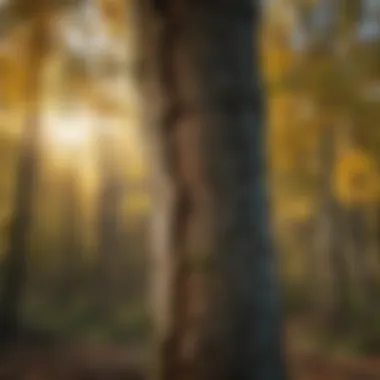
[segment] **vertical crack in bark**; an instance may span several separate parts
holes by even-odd
[[[163,379],[167,380],[194,379],[237,380],[282,379],[284,375],[280,337],[280,315],[274,266],[274,255],[270,240],[264,162],[264,138],[262,90],[258,65],[257,44],[252,45],[252,37],[259,34],[258,21],[259,5],[248,0],[232,0],[174,1],[159,4],[163,25],[159,59],[163,85],[168,102],[165,113],[163,133],[166,145],[168,167],[175,187],[176,199],[172,243],[175,272],[172,318],[174,323],[167,343]],[[195,122],[199,130],[200,151],[192,154],[199,155],[207,191],[212,193],[215,228],[214,244],[212,250],[221,286],[211,298],[208,313],[210,318],[202,333],[205,337],[202,351],[197,352],[197,364],[194,357],[187,362],[181,357],[185,335],[189,333],[189,309],[188,276],[191,271],[186,257],[188,229],[197,185],[181,165],[185,144],[178,136],[184,131],[194,133]]]
[[[178,79],[176,77],[175,52],[180,34],[180,16],[179,8],[180,2],[173,2],[167,1],[158,5],[162,22],[162,27],[159,44],[159,53],[158,62],[161,76],[160,80],[167,102],[165,106],[162,125],[162,133],[166,165],[174,187],[174,197],[173,214],[171,220],[170,234],[171,248],[171,257],[173,268],[173,297],[171,301],[170,310],[172,324],[167,339],[164,343],[162,362],[163,360],[161,379],[170,380],[179,380],[186,371],[184,367],[183,348],[183,342],[186,332],[186,322],[188,311],[188,289],[187,282],[190,274],[188,262],[186,257],[187,243],[187,236],[192,206],[191,193],[187,183],[183,179],[180,166],[182,149],[180,140],[178,136],[181,122],[184,114],[179,96]]]

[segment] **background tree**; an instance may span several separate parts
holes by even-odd
[[[23,283],[26,273],[25,269],[26,261],[27,239],[32,216],[33,194],[34,183],[37,172],[37,165],[40,134],[39,115],[39,105],[38,96],[40,79],[43,62],[48,44],[46,39],[48,23],[48,9],[43,1],[39,1],[33,8],[25,3],[17,4],[20,13],[26,13],[33,12],[33,18],[29,42],[28,73],[26,79],[26,97],[27,111],[21,147],[21,153],[18,165],[14,206],[12,222],[9,228],[9,234],[10,238],[6,276],[4,282],[2,302],[1,327],[3,336],[13,336],[17,332],[19,317],[18,313],[23,289]]]

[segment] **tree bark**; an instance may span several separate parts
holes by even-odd
[[[150,251],[149,274],[149,293],[148,306],[153,328],[151,358],[151,365],[149,369],[149,379],[162,379],[163,365],[162,356],[171,325],[170,302],[172,298],[173,286],[173,264],[171,260],[171,249],[170,232],[173,204],[173,194],[172,181],[167,170],[164,152],[163,136],[159,127],[161,124],[164,98],[162,94],[162,85],[159,74],[158,57],[161,24],[160,19],[155,12],[155,8],[152,0],[135,0],[134,5],[136,24],[138,28],[139,65],[138,70],[140,86],[144,100],[143,126],[149,151],[149,157],[150,191],[153,201],[149,224]]]
[[[269,231],[270,227],[266,184],[264,106],[258,52],[259,6],[248,0],[200,0],[154,2],[163,22],[159,59],[163,83],[168,101],[162,133],[165,138],[169,169],[174,184],[176,199],[172,232],[172,243],[175,279],[173,286],[174,294],[171,312],[173,323],[167,343],[162,379],[229,379],[234,380],[283,379],[285,375],[281,344],[281,315],[277,289],[273,247]],[[204,185],[210,195],[214,224],[214,243],[212,248],[217,286],[216,293],[210,293],[208,317],[202,330],[202,338],[189,356],[186,350],[187,337],[193,333],[190,307],[189,276],[192,272],[187,253],[188,239],[187,234],[197,196],[202,190],[197,178],[201,166]],[[195,134],[197,143],[193,149],[193,160],[200,158],[200,162],[192,174],[184,156],[187,140],[180,137]]]

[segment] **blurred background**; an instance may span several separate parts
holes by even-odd
[[[153,179],[157,173],[152,165],[156,155],[147,121],[155,111],[156,103],[147,108],[141,88],[141,49],[136,25],[137,17],[132,0],[42,1],[2,0],[0,6],[0,278],[2,295],[1,336],[5,339],[15,331],[22,331],[24,351],[51,341],[58,342],[68,353],[79,352],[81,362],[99,363],[104,356],[137,362],[148,356],[152,326],[148,305],[151,258],[151,220],[157,183]],[[266,84],[272,231],[278,254],[282,296],[286,317],[286,344],[289,348],[291,368],[295,379],[323,379],[380,378],[380,5],[379,0],[265,0],[261,37],[262,73]],[[47,357],[22,353],[29,373],[43,373]],[[6,357],[3,378],[8,380],[15,362]]]

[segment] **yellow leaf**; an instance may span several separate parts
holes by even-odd
[[[342,202],[349,205],[370,202],[377,200],[379,196],[379,174],[375,163],[371,156],[358,149],[353,149],[346,153],[337,161],[334,176],[334,189],[337,196]]]

